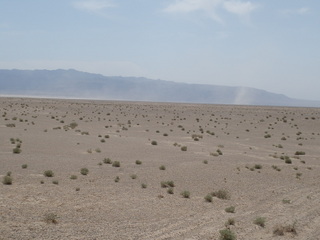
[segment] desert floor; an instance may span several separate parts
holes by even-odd
[[[320,108],[295,108],[161,103],[15,98],[1,97],[0,102],[0,173],[1,182],[11,172],[12,185],[0,183],[0,239],[137,239],[141,240],[164,239],[221,239],[220,230],[229,229],[235,234],[237,239],[320,239]],[[53,170],[54,177],[43,176],[46,170]],[[227,194],[228,199],[219,199],[218,191]],[[82,167],[90,170],[86,176],[80,173]],[[120,161],[120,168],[107,163],[110,159],[112,163]],[[180,194],[187,190],[191,195],[187,199]],[[175,183],[173,188],[165,186],[168,181]],[[234,206],[234,213],[225,211],[229,207]],[[262,227],[254,222],[260,217]]]

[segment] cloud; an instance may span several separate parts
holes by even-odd
[[[309,13],[310,11],[311,10],[307,7],[301,7],[303,8],[295,9],[286,9],[281,11],[282,14],[285,15],[304,15]]]
[[[255,10],[257,6],[250,2],[234,1],[224,1],[223,7],[224,5],[224,7],[228,12],[236,14],[241,16],[250,14],[251,12]]]
[[[221,0],[176,0],[175,3],[169,5],[165,10],[167,12],[184,12],[186,13],[201,10],[211,10],[217,6],[223,1]]]
[[[83,0],[81,1],[77,1],[73,2],[73,6],[78,9],[93,12],[98,12],[107,8],[110,8],[116,6],[109,0]]]
[[[217,13],[217,11],[223,9],[228,12],[239,16],[243,16],[248,15],[258,7],[249,1],[244,2],[240,0],[176,0],[163,10],[169,13],[188,13],[198,11],[204,12],[209,16],[219,22],[222,22],[222,20]]]

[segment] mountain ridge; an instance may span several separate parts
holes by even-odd
[[[227,86],[203,84],[183,83],[161,80],[156,80],[140,77],[105,76],[100,74],[83,72],[72,69],[65,70],[61,69],[53,70],[36,70],[0,69],[0,95],[7,95],[31,96],[36,97],[42,96],[60,98],[78,98],[108,100],[144,101],[165,102],[174,102],[197,103],[249,105],[288,106],[320,107],[320,101],[303,100],[290,98],[282,94],[272,93],[264,90],[246,87]]]

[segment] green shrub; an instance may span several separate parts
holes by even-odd
[[[167,182],[165,181],[161,181],[161,183],[160,184],[162,188],[164,188],[168,187]]]
[[[166,167],[163,165],[162,165],[158,168],[161,170],[166,170]]]
[[[20,154],[22,150],[19,148],[17,147],[13,149],[13,153],[16,154]]]
[[[10,176],[4,176],[2,182],[4,185],[11,185],[12,183],[12,177]]]
[[[226,223],[225,225],[227,226],[231,225],[235,225],[235,219],[233,218],[229,218]]]
[[[24,169],[25,169],[29,166],[26,164],[24,164],[21,166],[23,170]]]
[[[212,192],[211,195],[220,199],[226,200],[230,199],[230,194],[227,190],[223,189],[220,189],[220,190]]]
[[[289,158],[290,159],[286,159],[285,162],[287,164],[292,164],[292,160]]]
[[[167,185],[170,187],[175,187],[175,185],[173,181],[167,181]]]
[[[77,179],[77,175],[71,175],[70,178],[71,179],[73,180]]]
[[[170,194],[174,194],[174,188],[170,187],[167,189],[167,193]]]
[[[266,219],[263,217],[258,217],[254,220],[254,224],[259,225],[257,226],[265,227],[265,225]]]
[[[233,206],[229,206],[231,207],[228,207],[224,210],[228,213],[235,213],[235,207]]]
[[[154,141],[154,140],[150,143],[153,145],[157,145],[157,141]]]
[[[58,180],[53,180],[52,183],[56,185],[60,184],[59,183]]]
[[[120,162],[118,161],[114,161],[112,165],[112,167],[120,167]]]
[[[216,152],[219,154],[217,155],[223,155],[222,151],[219,149],[218,148]]]
[[[236,240],[236,236],[234,232],[233,232],[229,229],[223,229],[225,230],[220,230],[219,232],[220,234],[220,238],[218,239],[223,240]]]
[[[204,197],[204,198],[206,202],[212,202],[213,198],[212,199],[212,195],[209,194]]]
[[[90,171],[86,168],[81,168],[80,173],[83,175],[87,175],[89,172]]]
[[[114,181],[117,182],[121,181],[120,180],[120,177],[118,176],[117,175]]]
[[[112,164],[112,162],[110,158],[104,158],[103,162],[106,164]]]
[[[44,172],[44,176],[47,177],[54,177],[54,174],[52,170],[47,170]]]
[[[187,151],[187,146],[182,146],[181,149],[181,151]]]
[[[56,214],[50,213],[46,214],[45,215],[44,220],[46,223],[50,223],[57,224],[57,218],[58,218]]]
[[[296,227],[296,221],[294,224],[285,226],[281,225],[276,226],[273,231],[273,234],[276,236],[283,236],[286,232],[291,233],[295,235],[297,234]]]
[[[78,125],[76,122],[71,122],[73,123],[69,124],[69,127],[72,129],[76,128]]]
[[[135,163],[138,165],[141,165],[142,163],[142,161],[138,160],[137,159]]]
[[[181,192],[181,196],[184,198],[190,198],[190,192],[185,190],[186,191]]]
[[[303,151],[297,151],[296,150],[295,155],[305,155],[305,152]]]
[[[260,164],[255,164],[254,168],[257,169],[262,169],[262,165]]]

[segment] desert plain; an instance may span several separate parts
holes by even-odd
[[[310,108],[164,103],[18,98],[0,97],[0,217],[0,239],[85,239],[92,240],[113,239],[117,240],[134,239],[144,240],[161,239],[195,240],[206,239],[290,239],[309,240],[320,239],[320,108]]]

